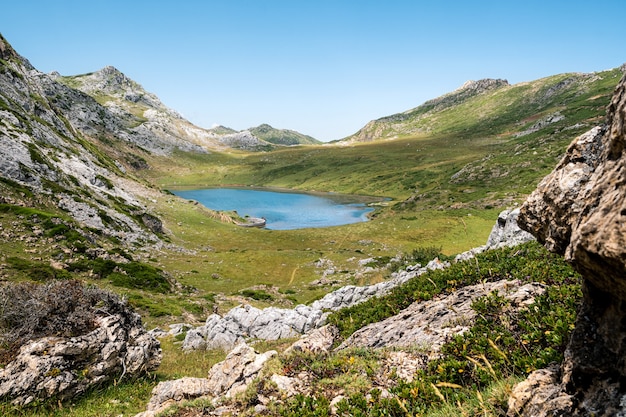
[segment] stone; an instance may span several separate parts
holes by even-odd
[[[326,325],[314,330],[304,335],[285,350],[285,354],[288,354],[292,352],[307,352],[315,354],[325,353],[329,353],[332,348],[333,344],[339,335],[339,330],[337,327],[330,325]]]
[[[164,410],[171,405],[184,400],[190,400],[209,395],[212,392],[209,380],[205,378],[199,378],[185,377],[181,379],[159,382],[152,392],[152,396],[147,406],[147,410],[155,414]]]
[[[187,400],[205,397],[213,399],[213,404],[218,404],[221,397],[231,397],[245,391],[250,383],[256,378],[266,362],[278,353],[274,351],[270,351],[260,354],[243,342],[233,349],[222,362],[215,364],[208,372],[207,378],[195,378],[185,377],[177,380],[160,382],[152,391],[152,396],[145,411],[136,415],[136,417],[154,417],[159,415],[169,407]]]
[[[53,398],[61,400],[72,398],[97,385],[126,377],[131,378],[156,369],[161,362],[161,351],[159,342],[141,326],[139,315],[131,323],[122,314],[114,314],[98,319],[97,329],[81,336],[65,338],[61,337],[46,337],[34,340],[22,346],[16,358],[0,370],[0,398],[9,398],[14,405],[26,405],[38,400]]]
[[[520,227],[532,233],[550,250],[563,255],[583,277],[583,301],[559,373],[551,373],[552,382],[540,384],[531,383],[533,399],[520,405],[513,400],[509,415],[531,416],[538,415],[626,415],[626,389],[621,382],[626,378],[626,329],[623,324],[626,319],[626,193],[626,75],[617,86],[607,112],[606,124],[594,128],[574,140],[553,172],[545,178],[522,206],[518,220]],[[568,401],[550,401],[554,397]],[[524,386],[514,391],[528,391]]]
[[[544,286],[538,283],[522,284],[517,281],[502,280],[494,282],[487,282],[462,288],[446,296],[442,296],[432,300],[414,303],[396,315],[379,322],[368,325],[357,331],[342,343],[338,348],[359,347],[379,348],[386,347],[405,347],[416,348],[430,355],[436,355],[440,348],[449,338],[467,331],[471,326],[476,313],[471,307],[472,303],[479,297],[488,295],[496,291],[511,302],[511,308],[522,308],[533,302],[535,297],[544,292]]]
[[[530,374],[526,380],[516,385],[508,400],[508,406],[507,417],[516,417],[522,414],[535,417],[547,417],[555,415],[549,410],[559,409],[561,413],[560,415],[571,415],[572,409],[572,400],[571,396],[562,392],[559,384],[560,374],[558,366],[553,366],[549,368],[535,371]]]
[[[294,396],[300,392],[299,387],[299,381],[295,378],[290,377],[282,375],[273,374],[270,379],[270,381],[277,385],[278,390],[282,392],[288,397]]]
[[[213,366],[208,374],[208,379],[212,395],[216,397],[222,396],[231,397],[238,393],[245,391],[248,385],[258,375],[266,361],[278,353],[275,351],[270,351],[260,354],[256,352],[253,348],[244,343],[240,344],[228,354],[225,360]]]

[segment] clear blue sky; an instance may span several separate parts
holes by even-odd
[[[112,64],[194,123],[204,127],[219,124],[240,130],[266,123],[276,127],[296,130],[325,141],[347,137],[371,120],[412,108],[427,100],[449,92],[471,79],[504,78],[513,84],[565,72],[592,72],[616,67],[626,62],[625,31],[622,23],[626,12],[626,0],[505,1],[333,0],[180,0],[176,1],[112,0],[93,2],[66,0],[11,0],[1,6],[0,33],[40,71],[72,75],[91,72]]]

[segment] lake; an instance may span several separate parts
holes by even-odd
[[[367,214],[374,210],[363,203],[363,197],[331,194],[311,194],[253,189],[223,188],[211,188],[194,190],[172,191],[176,195],[189,200],[194,200],[210,209],[218,211],[236,211],[242,217],[248,216],[252,217],[265,218],[267,229],[282,230],[336,226],[367,221]]]

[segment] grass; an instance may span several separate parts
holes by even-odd
[[[472,307],[477,313],[475,322],[468,332],[451,338],[441,349],[441,356],[413,375],[412,382],[388,375],[393,381],[384,397],[374,384],[379,380],[380,361],[389,351],[355,348],[334,352],[328,355],[314,355],[306,353],[279,355],[280,365],[272,365],[286,375],[299,376],[305,371],[311,380],[310,395],[299,395],[288,399],[281,405],[271,406],[269,415],[298,416],[315,416],[328,414],[331,399],[340,394],[345,398],[336,405],[339,415],[381,416],[386,415],[505,415],[512,386],[534,370],[562,360],[568,335],[573,328],[578,304],[581,297],[580,278],[562,259],[550,254],[535,242],[515,248],[491,251],[474,260],[461,263],[442,271],[433,271],[412,280],[384,297],[335,313],[329,320],[340,327],[344,336],[370,322],[377,321],[396,312],[414,299],[428,299],[470,282],[488,281],[505,278],[545,283],[546,293],[536,298],[534,304],[516,312],[508,308],[507,301],[494,292],[475,301]],[[467,282],[459,282],[467,274]]]

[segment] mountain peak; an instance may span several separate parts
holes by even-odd
[[[482,92],[491,89],[510,85],[506,79],[488,79],[474,80],[468,80],[459,88],[455,91],[469,90],[475,92]]]
[[[0,59],[7,60],[11,58],[15,58],[19,56],[5,38],[0,34]]]

